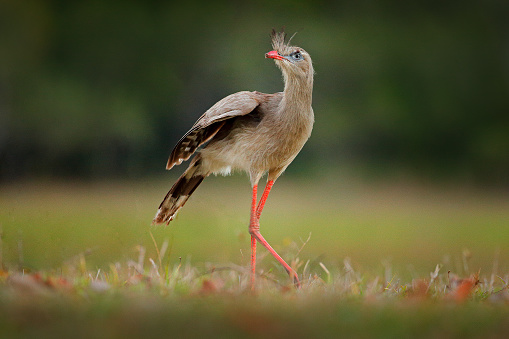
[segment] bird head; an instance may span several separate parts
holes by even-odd
[[[314,72],[310,55],[303,49],[299,47],[289,45],[291,38],[286,42],[286,33],[273,30],[271,36],[273,50],[265,54],[265,58],[271,58],[275,60],[276,64],[282,71],[285,78],[290,77],[295,77],[307,79],[307,80],[312,82]]]

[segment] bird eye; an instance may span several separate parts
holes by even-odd
[[[293,55],[291,55],[294,60],[302,60],[303,58],[302,54],[298,51],[295,52],[291,54]]]

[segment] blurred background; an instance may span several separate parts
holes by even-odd
[[[261,1],[253,2],[133,1],[34,1],[2,0],[0,6],[0,181],[31,177],[134,178],[162,172],[167,156],[178,139],[205,110],[222,97],[239,90],[282,91],[281,75],[272,62],[264,59],[264,53],[271,49],[269,35],[271,28],[285,26],[289,35],[298,32],[292,42],[311,52],[316,70],[314,101],[316,123],[313,136],[289,172],[313,173],[316,168],[324,170],[353,169],[369,176],[401,175],[505,186],[509,183],[509,5],[506,1],[386,2],[374,1]]]
[[[109,262],[122,251],[132,253],[134,244],[153,245],[147,227],[158,204],[181,169],[166,173],[164,167],[172,147],[202,113],[222,97],[241,90],[282,91],[281,72],[264,55],[270,48],[270,29],[285,26],[289,35],[298,32],[291,42],[310,52],[316,71],[313,104],[316,120],[312,137],[289,169],[267,207],[267,224],[274,220],[278,227],[267,226],[277,249],[289,235],[299,246],[312,229],[316,237],[309,243],[307,256],[317,258],[324,253],[340,261],[345,255],[379,262],[380,257],[427,258],[430,271],[448,253],[461,254],[464,248],[477,249],[489,266],[496,257],[509,259],[509,254],[496,250],[509,240],[508,190],[509,176],[509,2],[500,0],[403,2],[397,1],[209,1],[99,0],[81,1],[1,0],[0,5],[0,225],[3,229],[4,259],[40,265],[62,261],[79,252],[99,246],[97,262]],[[245,235],[250,193],[246,176],[220,181],[213,179],[188,204],[177,226],[153,230],[156,241],[175,237],[174,254],[194,253],[194,258],[222,261],[238,254],[237,237]],[[220,234],[198,235],[222,228],[227,235],[214,245],[204,241]],[[429,186],[450,188],[452,195],[426,191]],[[390,184],[402,180],[419,186],[408,190]],[[214,249],[234,251],[224,256],[213,257]],[[215,224],[205,230],[185,223]],[[367,186],[352,189],[354,181],[369,182]],[[249,240],[242,238],[242,247],[249,252]],[[314,202],[302,199],[304,188]],[[31,182],[63,183],[34,186]],[[309,184],[319,175],[321,185]],[[193,213],[204,209],[209,217]],[[75,182],[96,183],[84,187]],[[57,255],[47,249],[58,248]],[[310,223],[312,217],[321,227]]]

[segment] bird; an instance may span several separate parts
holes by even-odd
[[[256,247],[258,242],[264,246],[285,269],[296,286],[301,287],[297,273],[281,258],[260,233],[260,218],[268,196],[275,182],[295,158],[310,137],[314,122],[314,113],[312,107],[312,99],[314,70],[310,55],[303,48],[290,45],[293,35],[288,41],[284,29],[279,32],[273,29],[271,33],[271,41],[273,50],[266,53],[265,58],[272,59],[283,74],[284,91],[271,94],[262,93],[257,91],[241,91],[227,96],[216,103],[201,116],[192,127],[177,143],[168,159],[166,166],[167,171],[192,157],[188,167],[173,185],[162,201],[153,220],[153,224],[169,224],[203,180],[211,174],[229,175],[233,170],[245,171],[249,176],[252,190],[252,198],[248,231],[251,236],[251,260],[250,279],[251,289],[255,290],[256,262]],[[258,182],[267,173],[267,181],[258,204]]]

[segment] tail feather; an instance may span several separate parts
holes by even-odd
[[[185,204],[190,196],[204,179],[206,175],[198,174],[198,170],[200,165],[200,161],[199,157],[195,157],[187,169],[175,183],[162,201],[156,214],[153,220],[155,224],[165,223],[169,224],[175,217],[177,213]]]

